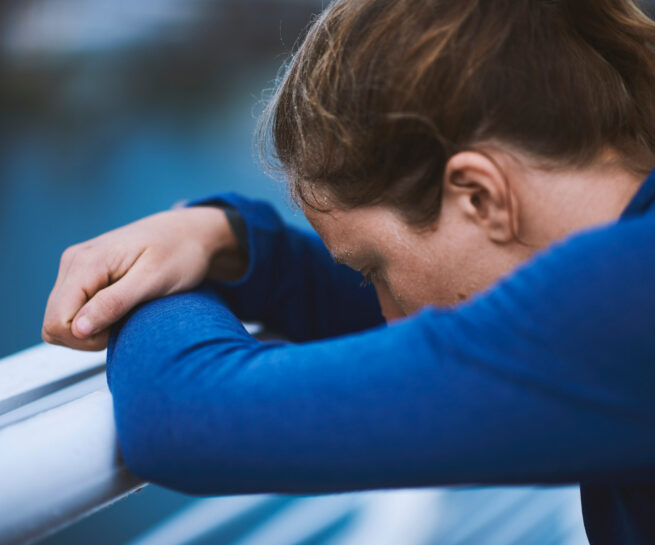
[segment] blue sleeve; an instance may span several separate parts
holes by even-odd
[[[216,204],[226,204],[237,210],[245,222],[248,244],[249,268],[239,281],[220,283],[216,286],[237,316],[242,320],[260,322],[292,341],[302,341],[336,336],[358,331],[382,324],[383,319],[374,288],[361,286],[362,275],[343,265],[335,264],[320,238],[314,233],[306,232],[286,224],[270,205],[262,201],[248,199],[235,194],[222,194],[217,196],[190,202],[189,206]]]
[[[654,332],[655,291],[651,286],[655,260],[655,222],[645,230],[635,221],[581,235],[543,254],[482,295],[453,309],[428,308],[388,327],[305,344],[261,343],[249,336],[212,287],[167,297],[140,306],[112,333],[108,353],[108,370],[120,446],[128,467],[141,478],[192,494],[220,494],[261,492],[320,492],[397,487],[475,483],[485,484],[632,481],[655,477],[655,397]]]

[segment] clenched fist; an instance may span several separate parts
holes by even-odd
[[[41,335],[46,342],[83,350],[101,350],[107,346],[110,326],[139,303],[166,295],[191,289],[207,278],[214,280],[235,280],[247,269],[247,255],[239,245],[223,211],[219,208],[199,206],[165,211],[145,218],[66,249],[61,257],[57,279],[48,299]]]

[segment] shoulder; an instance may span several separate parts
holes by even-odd
[[[643,216],[578,233],[538,253],[528,262],[483,293],[445,313],[437,309],[425,311],[424,322],[433,335],[445,340],[461,361],[484,363],[513,376],[531,377],[541,384],[554,384],[558,389],[573,384],[580,391],[602,385],[621,391],[634,402],[643,388],[643,400],[651,397],[655,370],[652,361],[655,350],[655,288],[652,283],[655,266],[655,216]]]
[[[563,311],[593,319],[588,313],[592,310],[619,311],[629,312],[631,308],[645,310],[649,305],[655,314],[655,291],[652,287],[651,277],[655,268],[655,215],[649,215],[605,225],[583,231],[570,236],[537,253],[531,259],[484,294],[490,303],[507,298],[515,299],[517,303],[524,301],[525,305],[557,309],[560,315]]]

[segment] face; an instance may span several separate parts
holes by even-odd
[[[444,175],[442,206],[437,220],[425,228],[418,228],[407,223],[396,210],[384,205],[368,206],[347,209],[334,204],[328,195],[315,191],[307,193],[318,195],[316,205],[325,212],[305,206],[305,215],[318,233],[337,262],[343,263],[367,276],[375,286],[385,318],[390,320],[410,314],[426,305],[451,306],[468,298],[491,284],[530,256],[535,249],[518,242],[515,233],[518,221],[518,199],[507,182],[507,174],[514,166],[501,157],[494,159],[487,154],[463,151],[450,159]]]
[[[428,228],[420,229],[408,224],[391,209],[383,206],[362,207],[353,209],[332,208],[329,212],[318,212],[306,206],[305,215],[321,237],[336,261],[361,272],[364,277],[370,276],[370,280],[376,289],[383,313],[387,321],[408,315],[426,305],[450,306],[466,299],[509,270],[514,262],[504,249],[488,242],[475,225],[466,221],[445,202],[438,223]]]

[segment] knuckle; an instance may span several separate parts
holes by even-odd
[[[42,329],[41,334],[42,340],[48,343],[52,343],[54,339],[50,334],[45,327],[43,328]]]
[[[44,316],[42,325],[43,329],[50,333],[52,333],[54,329],[58,327],[59,323],[59,319],[58,312],[55,306],[51,304],[49,304],[46,309]]]
[[[92,240],[88,241],[82,242],[69,246],[62,252],[61,259],[61,263],[68,263],[75,259],[88,255],[89,251],[94,248],[94,244]]]
[[[61,259],[61,263],[65,263],[70,262],[77,253],[79,250],[79,245],[76,244],[68,247],[62,252]]]
[[[41,336],[43,341],[49,344],[59,345],[63,344],[61,340],[56,336],[44,329],[42,329]]]
[[[42,327],[42,337],[46,340],[48,340],[44,337],[52,338],[56,337],[55,324],[52,320],[46,319]]]
[[[70,326],[70,322],[57,316],[50,314],[45,317],[43,322],[41,334],[44,341],[54,344],[60,344],[65,343],[65,339],[71,337]]]

